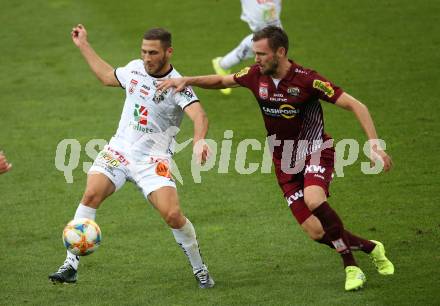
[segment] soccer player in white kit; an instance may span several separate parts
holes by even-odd
[[[242,61],[253,57],[254,55],[252,48],[252,38],[254,33],[270,25],[282,27],[280,17],[282,0],[241,0],[242,13],[240,18],[247,23],[253,33],[250,34],[243,39],[238,46],[223,57],[217,57],[212,60],[212,64],[215,71],[218,75],[227,75],[231,74],[231,68]],[[227,95],[231,93],[231,88],[219,89],[222,93]]]
[[[122,187],[127,180],[133,182],[159,212],[161,216],[171,228],[176,241],[188,258],[200,288],[209,288],[214,286],[214,281],[210,276],[207,268],[202,259],[193,225],[181,212],[175,183],[171,176],[169,167],[173,148],[173,140],[180,124],[184,113],[194,122],[194,153],[200,164],[205,161],[209,153],[209,148],[204,141],[208,128],[207,117],[193,90],[188,86],[182,93],[176,93],[171,90],[163,92],[156,91],[157,80],[181,76],[169,62],[173,51],[171,44],[171,34],[162,28],[154,28],[147,31],[144,35],[141,48],[141,59],[132,60],[126,66],[115,69],[101,58],[88,43],[85,26],[77,25],[71,32],[73,42],[77,46],[93,72],[102,83],[107,86],[122,87],[127,93],[118,129],[106,147],[98,155],[89,171],[86,189],[73,219],[86,218],[95,220],[96,210],[107,197]],[[67,258],[59,270],[48,277],[55,283],[76,283],[79,257],[67,251]]]

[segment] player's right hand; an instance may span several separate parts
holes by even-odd
[[[85,28],[82,24],[78,24],[78,25],[72,28],[71,36],[74,43],[77,47],[80,47],[82,44],[87,43],[87,32]]]
[[[172,87],[176,88],[176,92],[179,92],[183,90],[186,86],[186,81],[184,77],[180,77],[182,78],[173,78],[162,80],[159,81],[159,86],[158,84],[157,90],[162,92],[167,90],[168,88]]]
[[[0,152],[0,174],[7,172],[12,168],[12,164],[8,163],[5,156],[4,156],[3,152]]]

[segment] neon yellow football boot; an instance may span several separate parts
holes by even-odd
[[[377,270],[379,274],[384,275],[390,275],[394,274],[394,266],[390,260],[385,256],[385,251],[384,247],[382,243],[378,241],[371,240],[371,242],[375,243],[376,245],[375,247],[369,255],[375,265]]]
[[[217,75],[221,75],[221,76],[230,74],[231,73],[229,69],[223,69],[220,65],[220,63],[221,57],[217,57],[212,60],[212,62],[213,68]],[[231,88],[223,88],[225,89],[220,89],[221,93],[228,95],[231,93]]]
[[[346,276],[345,289],[346,291],[350,291],[357,290],[363,287],[364,283],[366,282],[366,278],[364,274],[360,268],[356,266],[348,266],[345,268]]]

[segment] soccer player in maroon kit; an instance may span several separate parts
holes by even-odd
[[[253,37],[253,46],[256,64],[246,68],[235,74],[223,76],[216,75],[178,78],[166,80],[158,88],[164,90],[172,86],[179,90],[189,85],[210,89],[217,89],[242,86],[251,90],[260,107],[268,134],[276,176],[279,184],[294,216],[310,238],[333,248],[341,255],[346,273],[345,290],[349,291],[361,288],[367,279],[356,263],[352,250],[361,250],[370,255],[380,274],[389,275],[394,274],[394,265],[386,258],[383,244],[377,241],[369,240],[356,236],[345,229],[343,223],[337,213],[328,205],[329,186],[334,168],[334,154],[333,141],[330,136],[324,133],[324,124],[322,110],[319,99],[353,112],[371,142],[371,160],[374,164],[379,158],[386,172],[392,167],[392,161],[376,140],[377,136],[373,121],[366,106],[314,71],[302,67],[287,57],[289,44],[287,35],[281,28],[270,26],[255,33]]]

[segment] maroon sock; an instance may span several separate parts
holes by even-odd
[[[326,232],[321,239],[317,240],[316,241],[316,242],[327,245],[328,247],[329,245],[329,247],[334,249],[334,246],[331,241]]]
[[[349,242],[351,251],[352,250],[361,250],[369,255],[376,245],[372,242],[355,235],[350,232],[346,230],[345,231],[345,235]]]
[[[341,255],[344,265],[344,267],[349,266],[357,266],[356,262],[350,248],[349,240],[347,239],[342,221],[341,220],[335,211],[331,208],[327,202],[324,202],[319,206],[312,212],[320,221],[326,234],[336,250]]]
[[[361,250],[369,255],[376,245],[372,242],[368,240],[366,240],[353,234],[346,230],[345,231],[345,236],[348,240],[350,245],[350,249],[353,251]],[[326,232],[323,237],[321,239],[317,240],[315,240],[319,243],[327,245],[332,248],[334,248],[334,246],[331,241]]]

